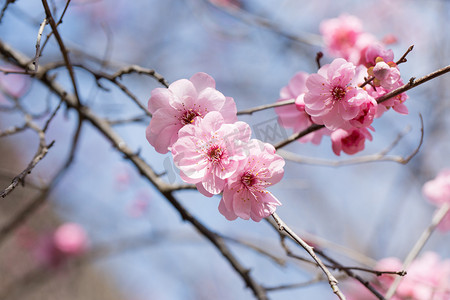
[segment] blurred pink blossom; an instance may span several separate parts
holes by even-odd
[[[244,150],[250,138],[251,130],[247,123],[239,121],[233,124],[226,124],[223,115],[216,111],[212,111],[204,116],[204,118],[197,118],[194,123],[183,127],[179,132],[179,140],[173,145],[172,150],[175,165],[180,169],[180,176],[185,182],[196,184],[200,192],[205,195],[218,194],[222,191],[225,184],[225,179],[228,178],[236,172],[239,161],[245,158]]]
[[[135,198],[130,205],[128,209],[128,212],[131,217],[136,217],[134,218],[140,217],[148,210],[151,198],[149,192],[146,190],[143,190],[139,191]]]
[[[432,203],[438,206],[442,206],[445,202],[450,204],[450,169],[443,169],[436,177],[436,178],[425,183],[422,189],[424,196]],[[443,220],[439,223],[438,228],[443,231],[447,231],[450,230],[450,212],[445,215]]]
[[[244,160],[240,161],[235,174],[228,179],[223,192],[223,196],[219,204],[219,211],[229,220],[233,220],[239,217],[246,220],[251,219],[258,222],[272,214],[281,203],[266,188],[278,182],[282,179],[284,172],[283,168],[285,163],[283,158],[275,153],[275,149],[272,145],[253,139],[248,144],[249,156]]]
[[[407,274],[403,278],[391,300],[446,300],[450,299],[450,259],[442,260],[435,252],[426,252],[413,261],[407,270]],[[378,299],[359,283],[354,281],[347,289],[346,294],[349,300],[367,300]],[[378,262],[375,269],[381,271],[398,271],[402,270],[402,262],[396,258],[385,258]],[[371,282],[378,291],[385,294],[397,275],[383,274]]]
[[[13,74],[15,73],[6,74],[0,71],[0,103],[5,102],[4,95],[8,97],[20,98],[29,90],[31,83],[29,75],[19,74]],[[15,72],[19,72],[23,70],[16,67],[8,66],[0,66],[3,69]]]
[[[55,232],[53,236],[54,246],[62,253],[68,255],[77,255],[82,253],[86,249],[87,243],[87,238],[86,234],[84,230],[80,225],[73,223],[67,223],[60,226]]]
[[[215,89],[215,82],[213,78],[205,73],[195,73],[189,80],[185,79],[178,80],[174,82],[167,88],[157,88],[152,91],[148,104],[148,109],[153,116],[149,125],[146,130],[146,137],[150,144],[155,147],[156,151],[163,154],[168,152],[171,146],[175,143],[178,138],[178,132],[183,126],[193,123],[196,117],[204,117],[208,112],[217,111],[221,113],[225,123],[234,123],[237,119],[235,102],[232,98],[226,97],[221,93]]]
[[[80,225],[73,223],[65,223],[56,229],[53,233],[45,235],[38,239],[34,251],[36,259],[41,263],[49,267],[57,267],[69,258],[83,254],[86,250],[88,241],[87,236],[84,230]]]
[[[376,42],[376,38],[370,34],[363,31],[362,23],[360,19],[354,16],[346,14],[342,14],[341,16],[323,21],[320,25],[320,31],[323,37],[326,49],[329,54],[335,57],[341,57],[355,64],[359,64],[368,46]]]
[[[281,106],[275,107],[275,111],[278,115],[280,124],[286,128],[292,128],[296,132],[300,132],[313,124],[311,117],[307,114],[305,110],[304,95],[307,90],[306,85],[306,81],[308,74],[304,72],[297,72],[290,80],[287,86],[283,87],[280,92],[280,97],[277,102],[286,100],[295,99],[295,104]],[[313,132],[299,139],[300,142],[305,143],[310,141],[314,144],[320,144],[323,135],[329,134],[329,130],[324,128]]]
[[[347,154],[351,155],[361,151],[365,149],[365,143],[366,139],[371,141],[372,137],[369,131],[365,128],[353,128],[348,130],[338,129],[331,133],[332,148],[334,153],[339,156],[342,151]]]

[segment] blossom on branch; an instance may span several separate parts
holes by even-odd
[[[155,147],[156,151],[163,154],[168,152],[173,144],[178,138],[178,132],[183,126],[193,123],[195,118],[200,117],[204,117],[208,112],[217,111],[221,113],[226,123],[234,123],[237,119],[235,101],[230,97],[226,97],[220,92],[215,89],[215,82],[213,78],[205,73],[195,73],[189,80],[185,79],[178,80],[174,82],[167,88],[157,88],[152,91],[148,104],[148,110],[153,116],[149,125],[146,130],[146,137],[150,144]]]
[[[341,58],[337,58],[331,64],[321,67],[317,74],[311,74],[306,81],[306,85],[308,89],[304,97],[305,107],[305,111],[312,116],[312,121],[317,124],[324,124],[328,129],[333,130],[351,127],[349,121],[359,116],[362,109],[366,108],[361,106],[372,100],[370,95],[364,90],[351,84],[357,68],[351,63]]]
[[[218,194],[222,191],[225,184],[225,179],[229,178],[237,169],[240,160],[245,159],[245,148],[250,138],[251,132],[250,126],[247,123],[239,121],[233,124],[226,124],[223,116],[218,112],[210,112],[203,118],[197,118],[194,123],[183,127],[179,132],[179,139],[173,144],[172,151],[175,165],[180,169],[180,176],[185,182],[196,184],[200,192],[205,195]]]
[[[309,75],[304,72],[297,72],[290,80],[287,86],[283,87],[280,91],[280,97],[277,102],[293,99],[295,100],[295,104],[286,105],[275,107],[275,111],[279,118],[279,123],[286,128],[292,128],[296,132],[300,132],[306,129],[310,126],[314,124],[311,119],[311,117],[305,110],[304,95],[307,90],[306,85],[306,81]],[[313,132],[297,140],[300,142],[306,143],[311,141],[314,144],[320,144],[323,135],[329,134],[329,130],[324,128]]]
[[[332,148],[334,153],[339,156],[342,151],[347,154],[351,155],[361,151],[365,149],[365,143],[366,139],[371,141],[372,137],[369,131],[365,128],[353,128],[349,130],[339,129],[331,133]]]
[[[284,172],[283,168],[285,163],[283,158],[275,153],[275,149],[272,145],[253,139],[248,144],[249,150],[249,154],[245,159],[240,161],[237,171],[234,175],[227,179],[227,183],[224,188],[223,195],[219,205],[219,211],[229,220],[233,220],[239,217],[246,220],[251,219],[257,222],[271,215],[281,203],[278,200],[273,194],[266,190],[266,188],[278,182],[282,179]]]

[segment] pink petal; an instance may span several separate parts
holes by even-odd
[[[224,202],[223,197],[220,202],[218,207],[219,211],[226,219],[231,221],[236,219],[237,217],[237,215],[232,211],[227,208]]]
[[[215,80],[209,75],[205,73],[201,72],[194,74],[190,79],[199,94],[202,90],[203,90],[209,87],[215,89]]]

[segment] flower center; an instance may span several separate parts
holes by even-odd
[[[192,109],[191,109],[184,111],[184,112],[179,119],[182,124],[184,125],[191,124],[197,116],[201,116],[198,112]]]
[[[210,161],[213,162],[217,162],[221,160],[224,153],[222,149],[217,145],[214,145],[209,149],[207,154]]]
[[[257,180],[256,176],[253,173],[247,172],[241,177],[241,181],[245,186],[249,187],[253,186],[256,182]]]
[[[334,100],[338,101],[345,97],[346,92],[345,89],[339,86],[335,86],[332,90],[331,93]]]

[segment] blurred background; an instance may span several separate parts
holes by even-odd
[[[391,36],[397,40],[391,46],[397,59],[414,43],[414,49],[400,67],[403,80],[423,76],[450,63],[450,38],[449,34],[450,2],[443,0],[312,1],[200,0],[131,1],[121,0],[72,0],[59,29],[74,65],[81,64],[111,74],[123,66],[136,65],[156,70],[170,83],[181,78],[189,78],[196,72],[206,72],[215,78],[217,90],[235,99],[238,110],[277,101],[280,90],[297,71],[316,72],[316,52],[323,51],[319,28],[320,21],[347,13],[360,17],[366,30],[380,39]],[[189,224],[182,221],[178,213],[95,128],[85,122],[80,133],[73,163],[45,196],[38,209],[0,244],[0,294],[10,299],[124,299],[128,300],[173,299],[253,299],[252,293],[215,248]],[[445,75],[409,91],[408,116],[390,111],[374,122],[373,140],[359,156],[378,153],[396,141],[398,135],[408,130],[390,154],[406,157],[416,149],[421,135],[420,113],[424,122],[424,142],[418,154],[406,165],[393,162],[375,162],[337,167],[287,162],[284,180],[270,190],[284,203],[277,212],[292,229],[325,249],[332,256],[349,265],[370,264],[379,259],[392,256],[403,259],[431,220],[435,207],[422,198],[421,187],[442,169],[450,166],[449,95],[450,77]],[[164,178],[170,182],[180,181],[170,156],[156,153],[144,138],[149,119],[111,82],[100,80],[101,88],[90,73],[76,68],[81,98],[100,116],[112,121],[138,119],[116,124],[114,128],[132,149],[138,152],[158,172],[166,172]],[[27,178],[25,184],[0,201],[0,227],[30,203],[36,200],[67,159],[77,127],[76,115],[62,107],[47,130],[46,142],[56,141],[48,153]],[[176,196],[188,210],[212,230],[240,241],[247,241],[285,259],[278,235],[267,223],[238,220],[229,223],[217,210],[220,197],[206,198],[194,191],[179,191]],[[0,26],[0,39],[29,57],[35,56],[36,36],[45,14],[40,1],[28,0],[13,1],[1,0],[0,7],[6,7]],[[230,243],[233,252],[264,287],[307,282],[317,274],[317,269],[293,260],[279,265],[240,243]],[[26,167],[38,148],[39,140],[35,132],[26,130],[0,139],[0,189],[4,188]],[[85,230],[87,251],[82,255],[56,266],[39,256],[46,240],[62,223],[77,223]],[[3,88],[16,89],[24,108],[38,115],[56,107],[59,101],[46,87],[26,76],[0,74]],[[334,299],[327,281],[296,288],[269,292],[270,299]],[[258,137],[273,144],[292,133],[277,126],[277,116],[272,109],[238,117],[250,124],[255,135],[262,126],[276,128],[278,134]],[[325,138],[320,145],[293,143],[284,148],[302,156],[331,161],[352,159],[348,155],[334,156],[329,139]],[[151,90],[162,85],[148,76],[129,74],[120,79],[146,107]],[[24,113],[11,109],[9,100],[0,95],[0,131],[24,124]],[[450,234],[436,231],[424,248],[438,252],[443,258],[450,258]],[[63,61],[53,36],[45,47],[39,64]],[[61,16],[66,0],[48,1],[55,16]],[[67,72],[62,68],[52,73],[64,86],[71,87]],[[46,118],[35,118],[38,124],[45,124]],[[333,59],[325,53],[323,64]],[[0,61],[2,68],[10,66],[7,61]],[[43,40],[50,30],[48,25],[44,30]]]

